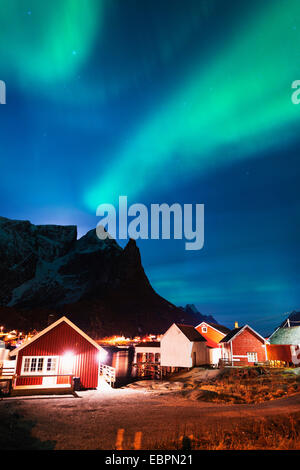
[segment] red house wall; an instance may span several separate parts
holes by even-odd
[[[246,328],[232,340],[232,352],[233,356],[240,355],[247,355],[248,352],[257,352],[257,358],[258,362],[262,362],[266,360],[265,348],[263,346],[264,342],[250,330]],[[239,358],[243,361],[247,361],[247,358]]]
[[[98,384],[99,364],[99,350],[90,343],[81,335],[69,325],[65,322],[62,322],[39,338],[31,344],[30,343],[18,353],[16,372],[20,376],[23,356],[60,356],[58,367],[58,374],[69,373],[62,370],[62,358],[65,353],[70,352],[74,355],[74,364],[72,374],[80,378],[81,385],[85,388],[96,388]],[[18,378],[17,385],[38,385],[42,384],[42,377],[33,376],[28,378]],[[57,383],[66,383],[66,378],[60,377]]]
[[[287,362],[292,362],[291,350],[290,345],[286,345],[270,344],[271,345],[267,345],[267,349],[268,359],[271,360],[275,360]]]

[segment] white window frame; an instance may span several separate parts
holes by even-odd
[[[23,356],[22,359],[21,375],[39,376],[40,375],[56,375],[57,373],[59,356]],[[30,371],[32,362],[33,358],[34,360],[35,358],[37,366],[40,359],[43,359],[43,369],[39,371],[38,372],[37,367],[36,367],[35,371]],[[56,359],[55,370],[50,371],[47,371],[47,367],[48,359]],[[28,371],[24,371],[25,365],[26,360],[29,360],[29,369]]]
[[[202,326],[202,331],[201,329],[202,333],[207,333],[207,327],[206,326]]]
[[[257,360],[257,352],[247,352],[247,356],[248,362],[254,363],[257,362],[258,358]]]

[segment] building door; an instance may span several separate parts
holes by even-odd
[[[45,376],[43,378],[43,386],[50,387],[54,387],[57,383],[57,376],[54,375],[57,374],[58,361],[58,357],[46,357],[45,360],[44,370],[47,375],[49,375],[49,377]]]
[[[193,366],[196,366],[197,362],[196,352],[193,352]]]

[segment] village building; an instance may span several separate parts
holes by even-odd
[[[276,330],[274,332],[269,338],[269,340],[270,344],[287,345],[300,345],[300,325],[298,326],[291,326],[289,327],[287,326],[279,328]]]
[[[161,378],[161,372],[160,368],[161,362],[161,345],[160,341],[149,341],[147,342],[141,342],[135,346],[134,365],[133,363],[134,372],[133,370],[135,376],[140,377]]]
[[[210,365],[217,366],[221,358],[221,346],[220,342],[231,330],[224,326],[219,324],[202,321],[200,324],[195,327],[198,332],[204,337],[206,341],[206,345],[208,349],[208,362]]]
[[[231,331],[230,329],[224,326],[219,324],[202,321],[200,324],[195,327],[198,332],[205,338],[209,347],[218,347],[221,340],[222,339]]]
[[[230,332],[220,341],[221,347],[221,357],[224,362],[233,365],[253,365],[259,362],[266,362],[268,358],[266,346],[268,341],[248,325],[243,325],[245,326],[235,328]]]
[[[106,354],[105,350],[67,318],[64,316],[37,334],[31,339],[10,352],[10,358],[15,357],[15,376],[14,389],[18,390],[22,389],[61,388],[73,387],[73,378],[76,377],[78,388],[91,389],[98,387],[100,372],[100,366]]]
[[[194,366],[198,366],[208,364],[208,358],[206,340],[193,326],[174,323],[171,326],[161,338],[161,366],[173,369],[176,368],[190,368]]]
[[[294,312],[291,316],[284,321],[272,334],[269,338],[269,343],[267,347],[269,361],[270,360],[276,365],[282,365],[289,364],[300,365],[300,313]]]

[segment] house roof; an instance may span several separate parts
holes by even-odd
[[[292,345],[296,345],[300,344],[300,326],[291,326],[290,328],[286,327],[283,327],[278,329],[273,333],[269,339],[271,344]]]
[[[13,349],[10,353],[10,356],[15,356],[24,348],[31,344],[42,336],[50,331],[61,323],[64,322],[66,323],[78,333],[82,336],[96,348],[100,351],[104,349],[99,345],[91,338],[67,318],[67,317],[64,316],[40,332],[36,334],[33,338],[25,343],[24,343],[17,348]]]
[[[221,343],[225,343],[230,342],[239,334],[244,330],[247,328],[265,343],[266,341],[266,339],[264,338],[252,328],[248,325],[244,325],[244,326],[231,330],[220,342]]]
[[[202,321],[196,328],[203,324],[203,323],[208,325],[222,333],[227,334],[231,331],[230,329],[225,326],[215,323],[210,322]]]
[[[212,323],[208,323],[210,326],[225,334],[227,334],[231,331],[229,327],[228,329],[226,326],[218,324]]]
[[[283,321],[279,327],[281,328],[282,327],[288,328],[289,327],[300,326],[300,312],[295,312],[290,313],[290,315]]]
[[[149,341],[147,342],[141,342],[135,345],[135,348],[140,347],[155,347],[160,348],[160,342],[158,341]]]
[[[196,330],[194,326],[190,325],[178,324],[176,322],[176,325],[189,340],[193,342],[200,341],[206,341],[206,339]]]
[[[243,327],[238,327],[240,328],[235,328],[228,333],[220,342],[221,343],[223,343],[231,341],[236,335]]]

